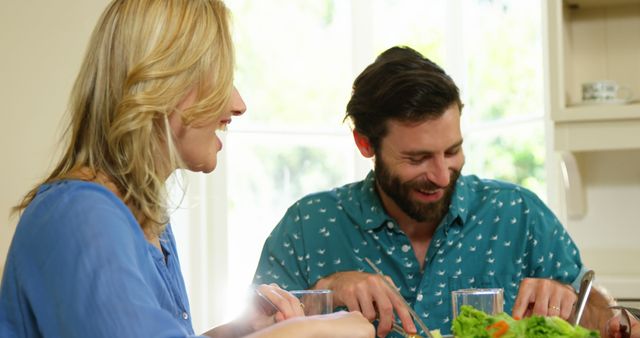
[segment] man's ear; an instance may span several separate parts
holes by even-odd
[[[375,153],[369,141],[368,137],[365,136],[361,134],[355,130],[353,130],[353,134],[354,140],[360,152],[364,157],[369,158],[374,157]]]

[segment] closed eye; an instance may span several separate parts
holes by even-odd
[[[459,146],[452,149],[450,149],[445,152],[445,156],[454,156],[461,152],[459,151],[461,151],[462,148]]]
[[[429,158],[428,156],[421,156],[417,157],[409,157],[405,159],[412,164],[419,164],[423,162]]]

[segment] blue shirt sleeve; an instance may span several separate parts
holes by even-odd
[[[56,196],[35,200],[23,216],[16,232],[9,255],[0,296],[0,333],[11,332],[19,337],[154,337],[167,338],[193,336],[192,332],[179,322],[177,316],[160,303],[157,294],[171,292],[165,284],[153,282],[161,279],[150,254],[150,247],[137,223],[126,207],[101,187],[76,190],[70,189]]]

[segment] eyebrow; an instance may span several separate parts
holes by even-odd
[[[417,150],[413,151],[409,150],[411,151],[404,151],[400,153],[407,156],[414,156],[429,155],[433,153],[432,151]],[[450,151],[454,149],[462,146],[463,142],[462,138],[461,140],[452,145],[445,150],[446,153],[446,151]]]

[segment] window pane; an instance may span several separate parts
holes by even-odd
[[[228,152],[229,180],[229,211],[228,218],[230,282],[231,294],[241,294],[251,280],[265,239],[291,204],[304,195],[322,190],[327,190],[350,181],[354,179],[355,158],[350,139],[347,135],[289,135],[242,133],[229,134],[225,144],[234,150]]]
[[[445,7],[445,0],[433,0],[429,1],[419,0],[374,0],[373,5],[373,21],[372,29],[374,48],[376,55],[393,46],[404,45],[410,46],[438,64],[444,65]]]
[[[545,157],[544,130],[543,121],[537,121],[516,125],[499,127],[487,130],[478,130],[465,135],[464,145],[466,160],[464,172],[488,178],[498,179],[519,184],[535,192],[541,199],[546,200],[545,171],[544,165]]]
[[[528,115],[543,116],[541,31],[540,18],[540,3],[536,1],[504,0],[464,0],[465,50],[467,54],[467,83],[466,104],[473,108],[473,114],[466,116],[467,122],[472,123],[509,117]]]
[[[545,154],[545,137],[543,120],[542,67],[540,3],[536,1],[498,0],[464,0],[463,12],[466,70],[465,107],[463,113],[463,124],[465,128],[465,148],[467,156],[466,172],[520,184],[536,192],[542,199],[546,199],[545,172],[544,162]]]
[[[266,1],[234,0],[227,3],[234,14],[234,36],[237,53],[237,63],[236,84],[248,105],[247,115],[238,121],[240,125],[256,124],[273,126],[320,125],[336,126],[341,122],[352,83],[350,37],[349,1],[317,0],[272,0]]]
[[[247,114],[233,122],[225,143],[228,171],[228,197],[229,275],[230,295],[241,294],[251,281],[264,240],[290,205],[305,194],[334,187],[354,180],[355,154],[348,128],[342,123],[353,80],[351,21],[350,2],[339,0],[231,0],[227,2],[235,17],[234,36],[237,53],[236,85],[248,106]],[[233,307],[228,309],[230,314],[237,313],[238,309]],[[232,295],[227,304],[235,304]]]

